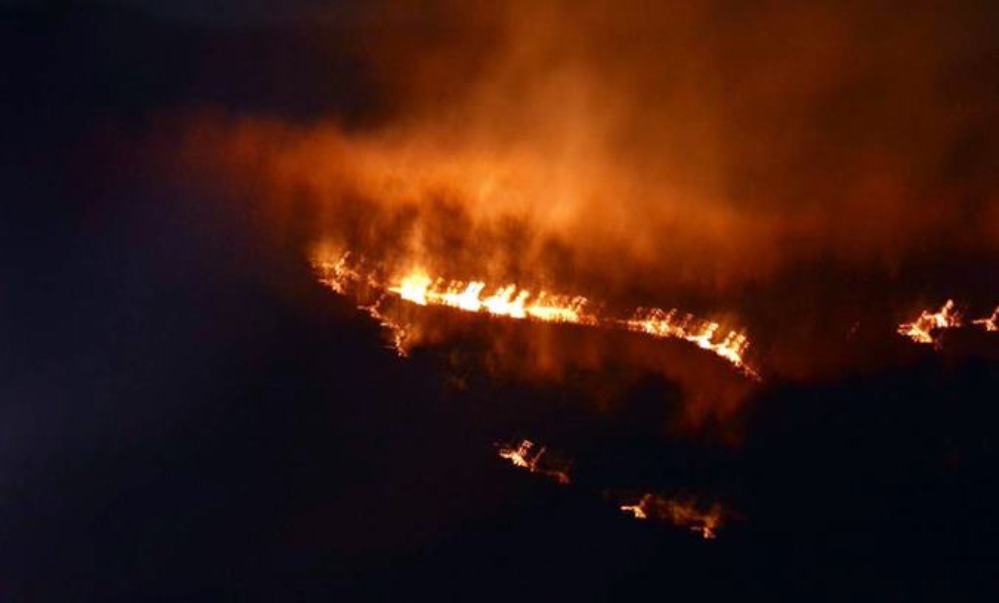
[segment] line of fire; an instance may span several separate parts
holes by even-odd
[[[999,305],[994,309],[991,315],[967,321],[957,307],[953,299],[949,299],[935,312],[925,310],[913,321],[900,324],[896,332],[916,343],[940,346],[939,336],[942,331],[969,326],[982,329],[986,332],[993,333],[999,329]]]
[[[364,261],[348,252],[334,258],[315,258],[314,265],[322,282],[341,294],[374,299],[358,304],[392,333],[393,348],[401,355],[406,355],[408,348],[417,343],[411,340],[411,329],[404,323],[389,317],[381,308],[387,295],[420,306],[439,306],[492,317],[628,331],[662,339],[675,339],[688,342],[725,360],[740,374],[753,381],[762,381],[761,374],[747,362],[747,352],[752,344],[745,332],[737,330],[725,331],[719,323],[673,309],[667,311],[659,308],[638,308],[625,318],[602,314],[599,305],[580,295],[553,294],[545,291],[533,292],[513,284],[490,286],[479,280],[460,281],[431,276],[420,268],[386,278],[380,277],[377,270],[369,269]]]
[[[636,519],[666,524],[692,531],[706,540],[715,539],[727,513],[720,504],[714,503],[708,506],[699,505],[693,497],[670,496],[662,493],[645,493],[637,495],[629,492],[607,491],[603,495],[623,513]],[[516,442],[496,445],[498,457],[510,462],[513,466],[552,480],[560,485],[570,485],[570,477],[571,463],[558,454],[551,452],[547,446],[537,444],[531,440],[523,439]]]

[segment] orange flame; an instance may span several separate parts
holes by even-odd
[[[721,508],[718,504],[713,505],[706,511],[698,508],[692,501],[666,498],[653,494],[646,494],[635,504],[626,504],[619,507],[621,511],[632,514],[636,519],[644,520],[649,519],[668,522],[678,526],[685,527],[700,534],[704,539],[716,539],[717,530],[722,524],[723,513]]]
[[[995,332],[999,331],[999,306],[997,306],[989,317],[973,320],[972,323],[976,325],[981,325],[984,330],[988,332]]]
[[[316,267],[320,269],[321,273],[320,282],[328,286],[341,295],[347,295],[350,283],[361,279],[361,274],[350,265],[351,256],[349,252],[344,254],[335,262],[316,262]]]
[[[899,334],[909,338],[916,343],[929,344],[937,343],[934,333],[939,330],[958,327],[962,326],[962,317],[955,309],[954,300],[948,299],[938,312],[932,313],[924,310],[914,322],[900,324],[897,330]]]
[[[551,462],[541,462],[547,450],[543,445],[537,449],[532,441],[524,439],[514,447],[506,446],[500,446],[497,453],[501,458],[509,460],[515,466],[526,469],[530,472],[545,475],[564,485],[571,483],[567,470],[553,466]]]
[[[731,330],[721,339],[715,338],[722,326],[715,322],[697,318],[690,314],[679,314],[677,310],[638,309],[627,321],[599,315],[586,297],[554,294],[542,291],[536,295],[514,284],[491,288],[483,280],[461,281],[431,277],[424,269],[414,269],[383,281],[375,278],[374,273],[354,266],[350,254],[346,252],[337,261],[315,260],[313,265],[321,272],[320,281],[342,294],[347,294],[356,284],[363,284],[383,294],[390,293],[407,302],[422,306],[444,306],[468,312],[515,319],[624,329],[657,337],[683,339],[726,360],[747,377],[759,381],[761,376],[746,363],[745,355],[750,343],[745,333]],[[396,351],[405,356],[406,329],[378,312],[377,303],[361,307],[392,332]]]
[[[401,357],[408,357],[406,343],[409,333],[406,327],[382,313],[380,309],[380,300],[372,304],[359,306],[359,308],[365,311],[384,328],[391,334],[391,348]]]
[[[555,295],[542,291],[532,299],[531,293],[512,284],[489,290],[493,294],[483,297],[483,292],[488,289],[483,281],[454,281],[446,282],[442,279],[433,279],[421,270],[415,270],[397,279],[398,284],[388,287],[388,291],[395,293],[402,299],[421,305],[444,305],[470,312],[484,312],[492,315],[521,319],[528,318],[541,321],[581,324],[595,324],[596,319],[585,312],[587,298]]]
[[[698,507],[692,499],[669,498],[647,492],[633,504],[619,504],[620,510],[630,514],[637,519],[658,521],[689,529],[699,534],[705,539],[715,539],[718,528],[723,524],[723,511],[721,505],[715,504],[705,510]],[[515,466],[550,477],[562,485],[570,484],[566,463],[560,464],[546,456],[547,448],[543,446],[538,447],[533,441],[525,439],[514,445],[498,445],[498,455]]]
[[[719,323],[698,319],[690,314],[679,315],[676,309],[667,312],[657,308],[639,309],[632,318],[624,322],[628,329],[649,334],[656,337],[667,338],[679,338],[693,343],[725,359],[751,378],[759,380],[759,375],[744,362],[745,351],[751,343],[743,332],[731,331],[720,341],[715,341],[715,335],[720,327]]]

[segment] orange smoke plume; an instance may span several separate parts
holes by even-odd
[[[165,128],[183,135],[184,178],[202,180],[261,210],[263,230],[296,253],[320,241],[361,254],[384,267],[383,288],[402,300],[515,318],[583,324],[590,314],[621,321],[619,328],[687,341],[716,354],[752,378],[758,369],[746,365],[746,334],[725,327],[731,318],[770,339],[748,352],[776,378],[811,378],[821,371],[811,359],[826,354],[828,370],[840,370],[857,347],[824,326],[864,316],[832,306],[840,301],[816,293],[813,276],[822,273],[828,283],[881,282],[890,275],[901,286],[924,267],[962,259],[994,261],[999,249],[996,149],[984,142],[999,138],[994,90],[967,68],[991,53],[995,35],[973,11],[942,14],[928,7],[884,14],[865,5],[835,6],[785,1],[738,10],[707,0],[679,4],[600,0],[430,2],[376,3],[353,23],[351,56],[365,75],[359,114],[327,112],[302,120],[276,114],[200,116]],[[598,315],[599,304],[627,309],[665,299],[710,318],[690,320],[668,310]],[[374,298],[363,302],[404,339],[414,341],[420,335]],[[838,298],[852,304],[886,300],[863,292]],[[795,289],[802,312],[787,312],[786,289]],[[905,336],[925,343],[929,333],[917,323]],[[569,297],[543,297],[541,291],[571,292]]]

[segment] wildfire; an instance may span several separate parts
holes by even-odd
[[[662,522],[688,529],[699,534],[705,539],[712,539],[716,538],[718,528],[722,525],[724,514],[721,505],[715,504],[705,510],[699,507],[692,499],[670,498],[654,494],[648,493],[643,495],[635,502],[628,504],[619,504],[619,509],[623,512],[631,514],[636,519]],[[498,455],[515,466],[547,476],[564,485],[569,484],[568,463],[556,461],[546,454],[547,448],[543,446],[538,446],[530,440],[524,439],[514,445],[498,445]],[[621,500],[627,498],[619,494],[610,494],[611,498]],[[631,501],[635,500],[632,494]]]
[[[588,300],[580,296],[553,295],[543,291],[532,298],[531,292],[512,284],[489,290],[483,281],[445,281],[441,278],[433,279],[424,272],[417,270],[398,278],[398,285],[389,286],[388,290],[398,295],[401,299],[421,305],[444,305],[470,312],[484,312],[492,315],[520,319],[528,318],[541,321],[581,324],[595,324],[596,319],[584,311]],[[487,290],[492,294],[482,296]]]
[[[955,302],[949,298],[939,311],[932,313],[924,310],[914,322],[899,324],[898,333],[909,338],[916,343],[931,344],[938,343],[935,334],[942,329],[958,328],[964,326],[963,316],[955,309]],[[987,332],[999,332],[999,306],[997,306],[990,316],[971,320],[970,324],[981,328]]]
[[[351,282],[361,280],[361,274],[351,266],[351,255],[349,252],[344,254],[335,262],[316,262],[316,267],[320,269],[320,282],[328,286],[341,295],[347,295]]]
[[[917,343],[932,344],[936,342],[934,332],[944,329],[960,327],[962,323],[962,317],[955,309],[954,300],[948,299],[938,312],[932,313],[924,310],[915,321],[899,325],[897,332]]]
[[[515,466],[523,468],[533,473],[537,473],[548,476],[561,484],[569,484],[570,480],[566,464],[553,461],[550,456],[546,456],[547,448],[543,446],[537,448],[532,441],[524,439],[515,446],[498,446],[498,455],[502,458],[508,460]]]
[[[404,357],[408,356],[406,345],[406,341],[409,333],[405,326],[385,315],[380,309],[381,299],[372,304],[359,306],[359,308],[365,311],[385,329],[391,334],[391,347],[400,357]]]
[[[406,302],[422,306],[444,306],[467,312],[520,320],[583,325],[592,327],[619,328],[660,338],[678,338],[692,343],[724,359],[749,378],[760,380],[760,375],[747,364],[745,357],[750,342],[745,333],[731,330],[723,337],[718,337],[722,327],[717,323],[674,310],[638,309],[627,319],[601,315],[585,296],[554,294],[544,291],[535,294],[514,284],[491,286],[480,280],[462,281],[433,277],[424,269],[416,269],[385,279],[376,278],[376,271],[365,269],[363,260],[356,260],[347,252],[335,261],[318,261],[314,263],[321,275],[319,280],[344,295],[361,284],[377,294],[376,302],[359,306],[391,331],[396,351],[405,356],[406,327],[384,316],[378,309],[384,295],[391,294]]]
[[[972,323],[976,325],[981,325],[983,329],[989,332],[995,332],[999,331],[999,306],[997,306],[989,317],[973,320]]]
[[[623,322],[628,329],[663,338],[679,338],[693,343],[701,348],[712,352],[728,361],[749,377],[759,380],[760,376],[745,363],[744,356],[750,343],[744,332],[730,331],[720,340],[714,339],[720,327],[718,323],[699,319],[690,314],[681,315],[674,309],[667,312],[657,308],[651,309],[639,309],[632,318]]]
[[[671,499],[653,494],[645,494],[637,503],[620,505],[620,511],[633,515],[637,519],[644,520],[648,519],[668,522],[681,527],[685,527],[700,534],[704,539],[712,539],[716,538],[717,529],[721,526],[723,514],[720,506],[716,504],[705,510],[700,510],[691,500]]]

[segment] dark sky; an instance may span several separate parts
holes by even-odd
[[[239,25],[272,23],[286,19],[299,19],[316,15],[334,13],[342,7],[357,3],[350,0],[216,0],[210,1],[188,0],[178,0],[170,2],[158,2],[154,0],[119,0],[103,3],[136,10],[159,17],[197,23],[223,25]],[[17,7],[45,5],[79,5],[86,6],[88,2],[46,2],[39,0],[3,0],[0,5],[4,7]]]
[[[694,598],[712,600],[994,600],[999,546],[996,340],[957,332],[942,352],[909,346],[889,333],[876,346],[892,361],[842,376],[767,384],[741,412],[739,445],[663,429],[681,402],[676,385],[654,374],[629,384],[613,408],[589,403],[608,374],[578,374],[566,383],[538,386],[493,378],[460,362],[475,355],[474,342],[434,347],[403,361],[386,348],[376,323],[315,281],[298,241],[270,235],[267,211],[178,169],[170,144],[150,144],[178,112],[207,111],[224,118],[262,115],[302,124],[334,112],[347,123],[366,124],[393,110],[350,51],[355,38],[335,18],[314,31],[272,19],[314,9],[313,3],[136,3],[147,12],[88,5],[39,9],[0,2],[0,242],[0,599],[16,601],[257,600],[621,600]],[[687,492],[726,504],[739,514],[714,542],[703,542],[688,532],[627,520],[603,499],[612,488]],[[564,489],[496,460],[491,443],[518,436],[538,437],[576,460],[576,484]],[[825,289],[843,291],[839,277],[805,272],[817,285],[794,299],[803,309]],[[985,280],[979,297],[994,295],[994,280]]]

